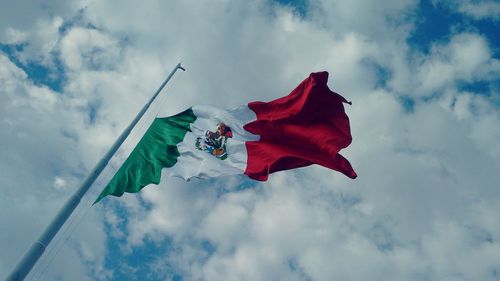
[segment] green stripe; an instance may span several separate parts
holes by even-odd
[[[179,156],[179,152],[176,145],[183,140],[187,132],[190,131],[190,124],[196,120],[196,117],[191,109],[185,111],[174,116],[163,118],[156,118],[145,134],[124,163],[98,197],[94,204],[101,200],[104,197],[108,195],[120,196],[125,192],[134,193],[139,191],[147,185],[152,183],[157,184],[160,182],[162,168],[168,168],[174,166]]]

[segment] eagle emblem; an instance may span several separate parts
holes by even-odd
[[[224,160],[228,157],[226,149],[226,145],[228,138],[232,138],[232,132],[231,128],[223,123],[219,123],[217,126],[216,131],[214,132],[207,130],[204,137],[197,137],[195,144],[196,149],[207,152],[219,159]]]

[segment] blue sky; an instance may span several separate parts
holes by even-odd
[[[132,1],[53,1],[43,4],[28,1],[4,2],[0,14],[0,182],[3,195],[0,199],[0,276],[5,276],[120,133],[176,63],[182,60],[188,71],[176,74],[161,100],[156,103],[91,190],[28,280],[459,280],[498,280],[500,253],[500,226],[495,219],[500,210],[498,189],[500,161],[500,37],[500,4],[496,1],[395,0],[373,1],[358,0],[348,1],[321,0],[299,1],[172,1],[168,3],[145,2],[139,7]],[[285,95],[312,71],[329,70],[329,86],[354,103],[346,108],[351,121],[353,144],[343,152],[360,175],[354,182],[338,173],[316,166],[273,174],[268,182],[255,182],[240,176],[218,178],[209,181],[168,179],[137,194],[108,199],[93,207],[89,206],[155,115],[172,115],[195,103],[231,107],[255,100],[269,100]]]

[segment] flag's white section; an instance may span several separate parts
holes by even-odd
[[[178,144],[180,155],[176,164],[172,167],[164,170],[167,176],[174,176],[183,178],[187,180],[194,177],[203,178],[213,177],[223,175],[244,174],[247,164],[247,153],[245,143],[247,141],[258,140],[259,136],[254,135],[244,130],[243,125],[256,119],[255,113],[246,106],[242,106],[232,110],[225,110],[210,106],[194,106],[192,109],[197,118],[191,125],[192,132],[188,132],[182,142]],[[223,123],[231,129],[232,137],[228,138],[225,144],[225,151],[227,154],[227,158],[223,160],[218,158],[206,151],[197,148],[197,140],[202,146],[207,132],[215,132],[220,123]]]

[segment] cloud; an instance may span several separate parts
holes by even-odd
[[[93,70],[105,69],[115,65],[120,58],[120,50],[119,43],[114,39],[94,29],[87,29],[76,27],[71,29],[70,29],[61,42],[61,56],[66,67],[71,71],[79,71],[83,68]]]
[[[414,15],[420,13],[416,1],[349,2],[335,1],[310,1],[305,15],[298,15],[291,8],[266,1],[181,1],[137,4],[127,1],[89,1],[85,3],[55,4],[44,10],[35,4],[26,11],[32,17],[24,23],[9,16],[0,21],[2,44],[29,43],[27,47],[14,55],[22,61],[34,60],[44,65],[62,64],[58,71],[65,77],[60,93],[32,82],[32,73],[25,73],[5,55],[0,53],[0,140],[1,224],[10,228],[0,232],[0,273],[7,271],[60,207],[177,62],[183,59],[188,72],[176,74],[161,101],[151,107],[163,115],[173,114],[195,103],[229,107],[255,100],[271,100],[289,92],[313,70],[330,70],[330,86],[354,103],[345,107],[351,119],[353,143],[344,153],[360,176],[354,181],[318,166],[273,174],[267,183],[256,183],[240,177],[226,177],[209,181],[168,179],[137,194],[108,199],[91,209],[47,270],[46,279],[83,280],[118,280],[123,276],[160,280],[179,278],[186,280],[423,280],[494,280],[498,267],[500,231],[494,219],[499,210],[498,199],[500,140],[497,85],[499,63],[493,54],[495,47],[485,36],[474,32],[452,33],[431,43],[429,52],[412,49],[407,40],[416,25]],[[133,133],[111,166],[116,168],[137,141],[154,114],[149,114]],[[91,201],[114,170],[108,168],[85,201]],[[464,89],[463,84],[486,83],[486,90]],[[411,111],[401,101],[401,96],[413,100]],[[10,9],[14,15],[22,7],[17,4]]]
[[[56,22],[56,26],[61,24],[61,17],[71,17],[75,11],[82,7],[82,3],[78,1],[52,1],[48,3],[33,2],[28,0],[22,0],[20,1],[4,3],[6,7],[0,13],[0,26],[2,27],[0,31],[0,42],[19,43],[19,39],[27,40],[29,35],[36,34],[43,36],[40,32],[39,26],[48,27],[47,23],[52,22]],[[30,40],[31,45],[41,43],[40,40]],[[26,36],[18,36],[21,34],[26,34]],[[37,38],[42,40],[46,38]],[[50,32],[45,34],[50,34]]]
[[[81,179],[77,174],[81,173],[81,162],[73,156],[77,153],[74,139],[65,137],[61,132],[65,121],[78,119],[79,115],[65,109],[65,99],[47,88],[34,85],[23,71],[16,66],[4,55],[0,53],[0,76],[2,81],[0,90],[3,100],[0,113],[2,148],[1,175],[2,193],[0,208],[2,212],[1,223],[9,228],[1,231],[2,248],[0,272],[7,274],[24,251],[39,235]],[[85,264],[79,257],[79,247],[92,249],[93,255],[87,250],[86,261],[90,264],[102,264],[102,255],[104,251],[104,235],[99,217],[94,211],[88,215],[93,225],[90,229],[87,221],[83,222],[84,228],[80,228],[73,238],[54,259],[54,264],[39,264],[38,272],[42,272],[49,266],[50,270],[44,276],[51,279],[59,276],[64,279],[79,275],[81,280],[92,280]],[[59,242],[64,241],[67,237],[56,236],[53,244],[47,250],[47,254],[59,250],[52,248]],[[47,255],[41,261],[54,258],[54,255]],[[60,188],[67,184],[73,188]],[[63,230],[71,230],[67,225]]]
[[[471,17],[476,20],[481,20],[485,19],[496,20],[500,19],[500,3],[493,1],[481,1],[463,0],[451,2],[440,1],[434,1],[435,3],[440,4],[447,6],[453,10],[457,12],[465,15]]]
[[[500,67],[500,62],[492,57],[492,54],[487,42],[484,38],[476,34],[468,34],[466,33],[453,36],[448,44],[444,45],[437,45],[433,46],[430,56],[425,58],[423,62],[419,67],[419,81],[421,85],[423,93],[432,93],[440,90],[444,87],[454,85],[459,81],[472,82],[480,80],[494,80],[499,78],[497,74]]]

